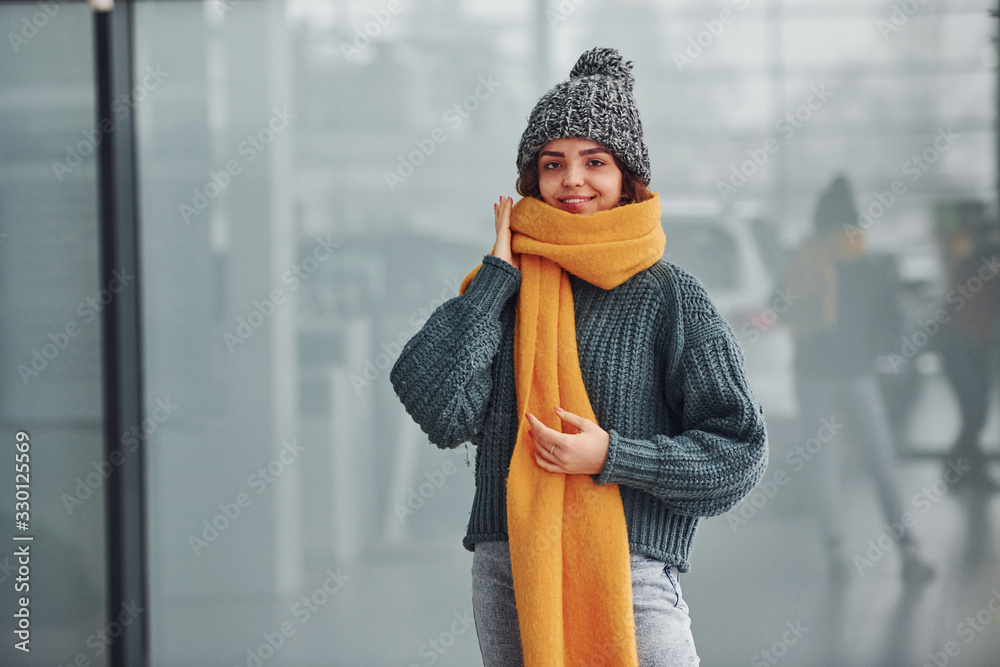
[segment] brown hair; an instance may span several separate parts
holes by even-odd
[[[612,154],[615,163],[622,173],[622,194],[617,206],[642,202],[652,198],[654,194],[633,172],[622,164],[618,158]],[[539,186],[539,173],[537,159],[527,165],[519,175],[516,184],[516,189],[519,194],[526,197],[530,196],[540,200],[542,199]]]

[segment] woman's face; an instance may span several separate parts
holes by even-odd
[[[610,152],[600,144],[588,139],[572,137],[552,140],[543,146],[538,157],[539,188],[543,201],[552,206],[571,213],[586,215],[613,208],[618,205],[622,192],[622,172],[617,166]]]

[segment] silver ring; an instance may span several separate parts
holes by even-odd
[[[550,455],[552,455],[553,454],[555,445],[554,444],[550,451]]]

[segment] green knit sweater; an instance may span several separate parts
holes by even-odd
[[[579,358],[583,379],[598,424],[611,435],[603,472],[591,476],[597,484],[617,483],[622,499],[630,549],[678,566],[681,573],[690,570],[689,557],[699,518],[722,514],[735,506],[762,477],[768,456],[764,416],[746,378],[742,350],[731,327],[717,311],[699,280],[680,267],[663,259],[609,291],[571,275]],[[513,341],[516,299],[522,277],[517,267],[489,254],[465,293],[442,303],[403,348],[390,373],[390,382],[406,410],[438,448],[454,448],[468,441],[476,445],[476,490],[463,547],[472,552],[477,541],[508,540],[506,518],[506,479],[518,425],[514,377]]]

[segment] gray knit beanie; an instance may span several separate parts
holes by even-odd
[[[570,72],[569,78],[553,87],[541,98],[532,111],[518,148],[517,167],[519,173],[537,159],[538,153],[547,142],[557,138],[578,137],[589,139],[605,146],[647,186],[650,181],[650,165],[639,113],[632,94],[634,79],[631,73],[632,62],[624,60],[614,48],[594,48],[582,54]]]

